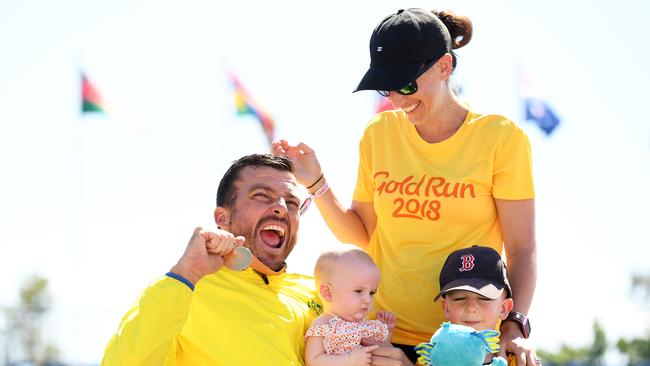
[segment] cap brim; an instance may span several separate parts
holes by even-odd
[[[452,281],[442,288],[440,292],[436,297],[434,301],[437,301],[442,295],[455,290],[461,290],[473,292],[489,299],[498,299],[503,294],[505,287],[498,288],[491,281],[483,279],[473,278],[465,278]]]
[[[417,63],[413,64],[408,64],[384,66],[371,66],[365,74],[360,82],[354,92],[362,90],[385,90],[389,91],[394,90],[398,90],[409,84],[415,77],[421,66],[421,63]]]

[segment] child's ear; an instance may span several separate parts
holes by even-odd
[[[513,308],[513,299],[511,298],[507,298],[502,302],[499,317],[501,320],[505,320],[507,316]]]
[[[319,292],[322,300],[326,301],[327,302],[332,302],[332,292],[331,285],[328,283],[324,283],[319,286]]]
[[[446,299],[447,298],[441,297],[441,299],[440,299],[444,314],[445,318],[445,319],[449,319],[450,317],[448,306]]]

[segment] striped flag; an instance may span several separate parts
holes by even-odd
[[[101,120],[119,121],[128,126],[132,129],[139,133],[144,133],[143,126],[133,118],[120,105],[116,105],[110,94],[104,88],[104,93],[100,94],[94,83],[89,79],[85,73],[81,72],[81,117],[85,119],[87,117],[97,117]]]
[[[93,84],[89,80],[84,73],[81,73],[82,100],[81,111],[82,113],[93,112],[106,113],[106,107],[103,102],[97,90]]]
[[[259,105],[250,95],[243,86],[237,77],[230,73],[229,77],[233,86],[234,98],[237,115],[250,115],[256,118],[259,122],[270,145],[274,139],[275,131],[275,122],[267,112],[259,106]]]

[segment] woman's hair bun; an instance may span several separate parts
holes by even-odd
[[[439,11],[435,9],[433,12],[446,26],[450,34],[452,42],[452,48],[457,49],[462,47],[469,43],[472,37],[473,28],[472,23],[469,18],[463,15],[460,15],[448,10]]]

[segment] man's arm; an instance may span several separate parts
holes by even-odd
[[[223,256],[231,251],[234,246],[243,244],[244,237],[234,237],[231,233],[221,230],[214,232],[205,231],[198,227],[194,231],[184,253],[175,266],[173,266],[167,276],[145,290],[138,302],[124,317],[117,332],[107,346],[101,365],[129,365],[142,364],[165,365],[169,355],[173,355],[176,345],[176,338],[181,331],[189,312],[194,285],[203,277],[220,269],[223,265]]]
[[[176,345],[176,337],[180,332],[187,317],[193,291],[180,281],[169,277],[165,277],[146,289],[134,307],[128,311],[122,320],[117,332],[111,339],[108,344],[101,364],[106,366],[119,365],[133,365],[148,364],[165,365],[168,355],[174,352]]]

